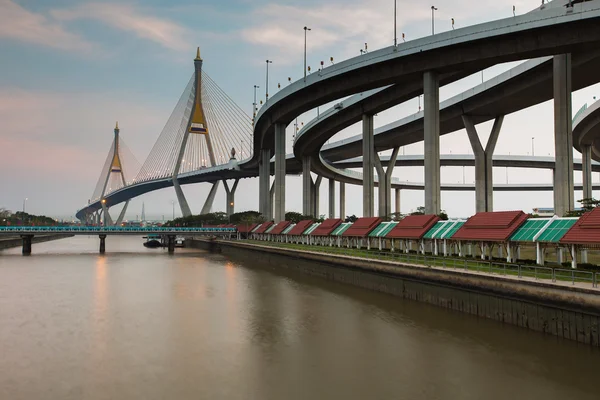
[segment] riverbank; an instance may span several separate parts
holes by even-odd
[[[23,243],[21,237],[8,237],[4,238],[0,238],[0,250],[3,250],[17,247],[21,247]],[[34,236],[32,240],[32,244],[45,242],[63,239],[74,236],[72,235],[67,235],[61,234],[63,235],[42,235]]]
[[[248,243],[241,241],[225,241],[187,240],[186,246],[222,252],[227,255],[236,258],[260,257],[261,261],[275,268],[288,268],[324,278],[390,294],[407,299],[426,303],[477,316],[600,347],[600,290],[578,283],[572,284],[506,276],[500,276],[471,271],[442,269],[434,267],[332,254],[316,251],[308,251]]]

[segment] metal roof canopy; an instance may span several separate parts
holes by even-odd
[[[529,219],[511,236],[510,241],[515,242],[530,242],[553,243],[558,243],[569,230],[578,220],[578,218],[569,217],[563,218],[555,216],[551,218],[533,218]]]
[[[384,237],[399,223],[396,221],[384,221],[386,222],[381,222],[369,235],[369,237]]]
[[[342,236],[343,233],[353,225],[353,223],[351,222],[346,222],[348,223],[343,223],[338,226],[331,234],[331,236]]]

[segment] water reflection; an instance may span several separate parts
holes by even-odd
[[[24,258],[16,254],[0,258],[0,399],[164,399],[224,398],[229,399],[388,399],[504,399],[509,398],[596,399],[595,371],[600,352],[573,343],[449,311],[260,264],[260,260],[229,259],[221,255],[177,249],[175,256],[140,250],[140,239],[126,238],[116,243],[107,243],[107,256],[96,255],[97,239],[74,238],[67,241],[38,244],[38,256]]]

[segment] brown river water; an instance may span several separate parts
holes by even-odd
[[[600,399],[600,352],[583,345],[462,314],[288,271],[264,267],[259,257],[249,260],[231,260],[224,256],[188,249],[178,249],[173,257],[161,249],[144,249],[141,238],[108,237],[105,256],[98,255],[98,237],[78,237],[33,245],[33,256],[22,257],[20,248],[0,251],[0,399],[463,399]]]

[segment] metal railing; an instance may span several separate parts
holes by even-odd
[[[186,227],[175,227],[171,228],[153,227],[129,227],[75,226],[2,226],[0,229],[0,234],[7,233],[41,232],[64,233],[91,232],[116,233],[173,233],[177,232],[186,233],[236,233],[238,228],[208,227],[204,228]]]
[[[259,242],[257,243],[275,247],[284,247],[298,250],[313,251],[329,254],[360,258],[404,263],[449,269],[460,270],[513,277],[518,279],[529,278],[536,280],[548,280],[552,282],[569,282],[573,285],[577,283],[589,283],[593,288],[597,288],[600,280],[600,273],[573,269],[565,269],[492,261],[480,260],[473,258],[455,258],[416,253],[409,253],[361,249],[344,247],[311,246],[296,244],[273,242]]]

